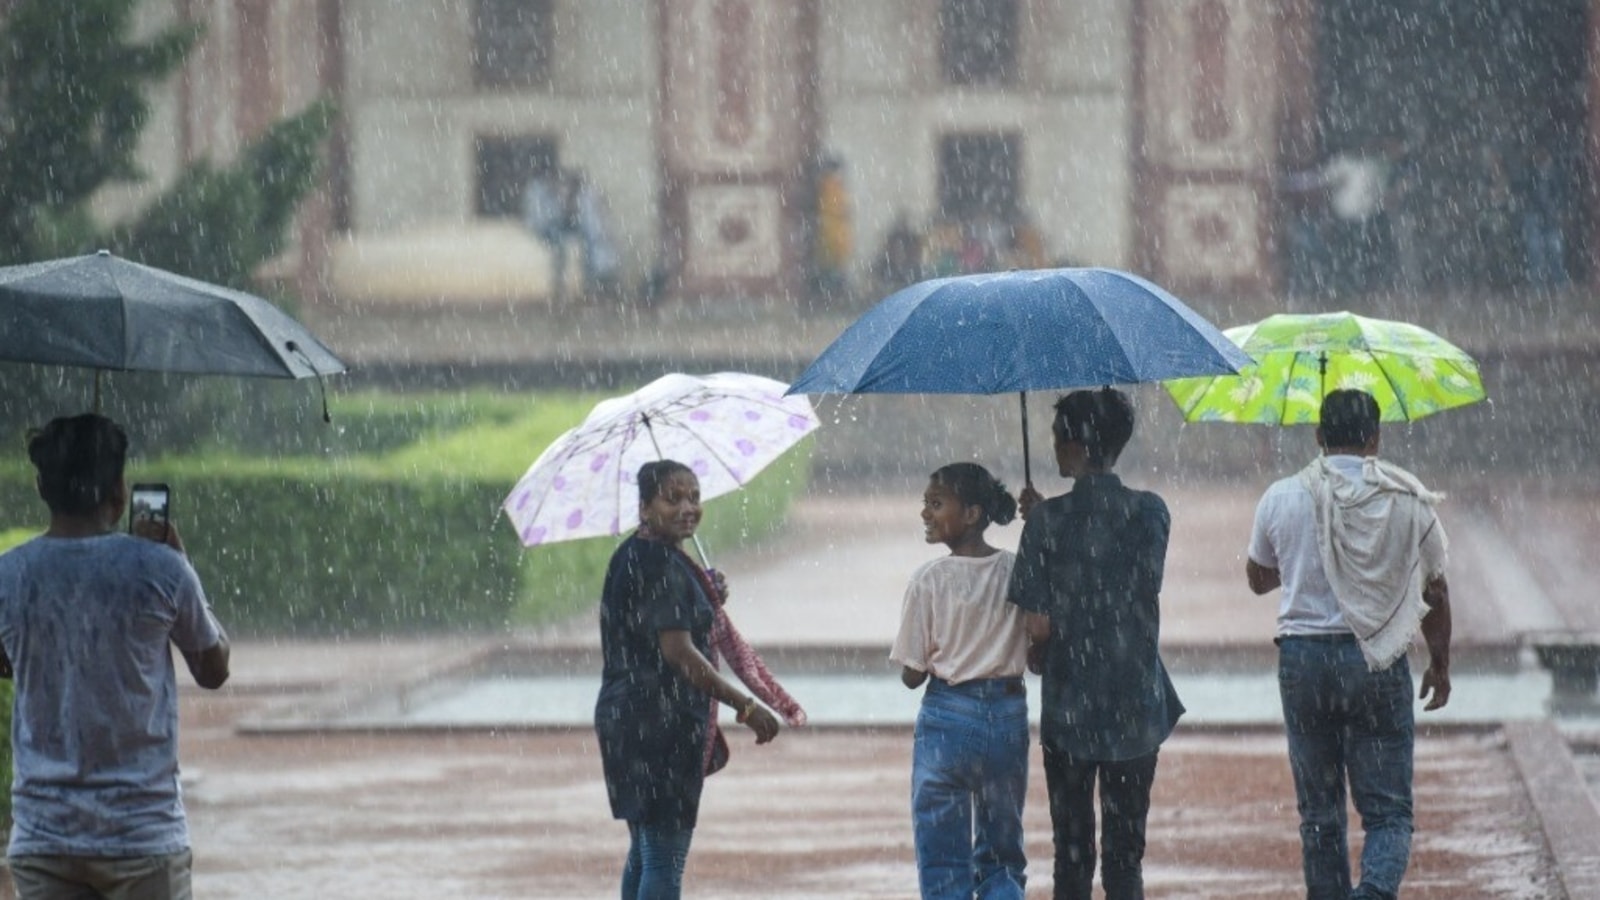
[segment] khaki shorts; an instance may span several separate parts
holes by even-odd
[[[186,850],[174,855],[119,858],[106,858],[71,856],[13,856],[8,859],[18,900],[191,900],[191,852]]]

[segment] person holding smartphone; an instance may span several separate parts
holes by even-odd
[[[135,517],[128,534],[118,528],[131,494],[124,478],[128,441],[123,429],[105,416],[86,414],[55,419],[29,435],[28,449],[41,497],[51,512],[45,533],[0,556],[0,676],[14,678],[12,825],[8,857],[18,900],[67,896],[177,898],[190,897],[190,840],[179,784],[177,683],[169,645],[176,647],[198,685],[218,689],[229,677],[229,643],[185,554],[177,528],[168,521]]]

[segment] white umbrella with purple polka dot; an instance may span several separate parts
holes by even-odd
[[[788,384],[746,373],[727,372],[701,376],[670,373],[631,394],[600,402],[580,425],[558,437],[528,469],[501,505],[525,547],[569,540],[620,534],[638,524],[637,471],[645,462],[669,458],[689,465],[699,479],[703,500],[735,491],[820,425],[808,398],[786,395]]]

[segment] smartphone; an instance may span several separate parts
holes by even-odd
[[[139,483],[132,486],[131,491],[128,526],[130,533],[134,532],[139,521],[147,521],[160,523],[160,540],[166,539],[170,517],[170,505],[171,501],[169,485],[162,483]]]

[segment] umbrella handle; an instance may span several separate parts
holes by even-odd
[[[317,382],[321,397],[323,421],[327,424],[331,424],[331,417],[327,400],[326,390],[322,374],[309,357],[294,340],[288,340],[285,345],[286,350],[299,356],[311,370]]]
[[[1025,487],[1032,489],[1029,433],[1028,426],[1028,415],[1026,397],[1026,392],[1022,390],[1019,394],[1021,412],[1023,457],[1025,474],[1024,481]]]

